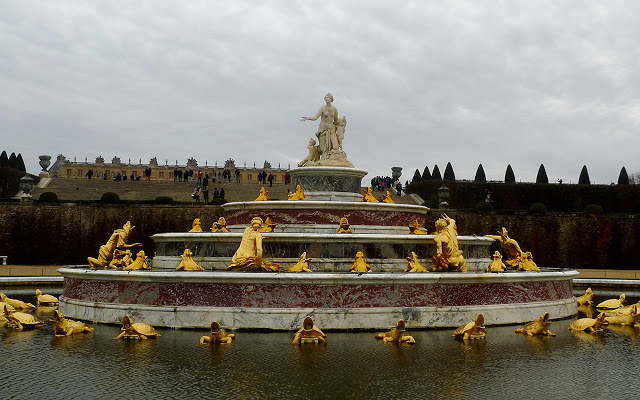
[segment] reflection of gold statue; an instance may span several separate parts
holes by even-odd
[[[349,228],[350,225],[347,219],[348,218],[343,217],[340,219],[339,228],[337,232],[338,233],[353,233]]]
[[[226,226],[226,221],[224,217],[220,217],[217,222],[214,222],[211,228],[211,232],[230,232],[228,228]]]
[[[434,238],[436,245],[436,253],[432,258],[434,265],[433,271],[452,271],[467,272],[466,261],[463,256],[463,252],[459,248],[455,220],[443,214],[441,218],[436,221],[436,234]]]
[[[322,343],[326,343],[326,336],[314,323],[310,316],[306,316],[303,322],[303,327],[297,331],[291,344],[298,344],[307,342]]]
[[[135,261],[126,267],[123,268],[123,270],[151,270],[151,267],[147,266],[146,262],[147,258],[144,251],[140,250],[137,254]]]
[[[495,251],[492,257],[492,261],[489,266],[486,270],[486,272],[504,272],[506,269],[506,267],[502,261],[502,256],[499,251]]]
[[[45,322],[43,322],[33,315],[20,312],[15,312],[5,306],[4,312],[9,323],[14,325],[17,330],[21,331],[25,329],[30,329],[43,326]]]
[[[126,244],[126,243],[130,234],[134,227],[131,224],[129,220],[123,225],[122,229],[116,229],[112,234],[106,244],[101,246],[99,250],[99,255],[97,259],[90,257],[87,258],[90,267],[94,268],[98,267],[103,268],[107,267],[110,263],[113,257],[115,250],[118,249],[122,250],[136,246],[141,246],[141,243]]]
[[[362,202],[380,202],[373,196],[372,192],[372,188],[370,187],[363,189],[363,195]]]
[[[258,231],[262,232],[266,232],[264,233],[273,232],[274,229],[278,224],[271,221],[270,217],[267,217],[264,223],[265,226]]]
[[[75,333],[88,333],[92,332],[95,328],[90,327],[84,323],[75,320],[67,319],[57,310],[54,311],[53,319],[51,320],[54,330],[55,336],[69,336]]]
[[[204,271],[205,269],[196,263],[193,259],[193,252],[189,249],[185,249],[185,250],[182,256],[182,260],[179,265],[176,269],[176,271],[184,270],[185,271]]]
[[[210,329],[210,336],[202,336],[200,339],[200,344],[212,343],[213,344],[231,344],[233,339],[235,338],[235,334],[227,334],[225,330],[221,328],[220,324],[216,321],[212,321]]]
[[[419,263],[417,254],[416,253],[412,251],[409,257],[407,257],[408,263],[408,265],[404,272],[429,272],[428,270]]]
[[[350,272],[359,273],[363,273],[372,272],[371,269],[370,265],[367,264],[362,251],[358,251],[355,257],[354,263],[353,264],[350,269]]]
[[[578,305],[577,309],[578,311],[578,315],[584,315],[584,316],[589,318],[593,318],[595,313],[593,306],[594,305]]]
[[[289,194],[288,199],[289,200],[305,200],[304,189],[299,185],[297,185],[294,193]]]
[[[151,338],[156,338],[161,336],[152,326],[142,323],[133,323],[132,319],[127,315],[123,318],[122,327],[122,333],[114,339],[119,339],[123,338],[128,339],[141,339],[145,340]]]
[[[409,225],[410,233],[410,234],[414,234],[423,235],[425,234],[420,228],[418,220],[413,220],[411,224]]]
[[[5,303],[9,305],[12,309],[13,310],[32,310],[37,309],[35,308],[37,307],[30,303],[26,303],[20,300],[8,298],[4,293],[0,293],[0,300]]]
[[[570,324],[569,329],[574,331],[578,331],[595,332],[599,330],[602,330],[602,326],[607,325],[607,323],[605,320],[605,313],[600,313],[596,319],[588,318],[582,318],[575,321]]]
[[[54,296],[46,294],[44,294],[38,289],[36,289],[37,305],[38,307],[43,306],[58,306],[59,302],[58,298]]]
[[[597,305],[596,308],[601,309],[617,309],[623,307],[626,299],[626,294],[622,293],[619,299],[609,299],[602,302]]]
[[[468,339],[482,339],[486,338],[487,331],[484,325],[484,318],[482,314],[478,314],[474,321],[461,326],[455,332],[454,330],[453,336],[457,339],[467,340]]]
[[[283,270],[280,265],[276,263],[263,260],[263,255],[262,236],[259,230],[263,222],[260,217],[254,217],[251,221],[251,226],[246,228],[243,234],[241,242],[232,259],[232,264],[226,269],[234,271],[262,271],[279,272]]]
[[[261,187],[259,196],[254,200],[257,201],[267,201],[268,199],[268,191],[265,190],[264,187]]]
[[[515,239],[509,238],[507,229],[503,227],[499,236],[495,235],[484,235],[501,243],[501,246],[507,255],[508,259],[505,264],[522,271],[540,271],[532,258],[531,252],[523,252]]]
[[[374,337],[377,339],[382,339],[384,343],[390,342],[395,343],[404,343],[415,344],[415,339],[411,336],[403,336],[406,331],[405,324],[404,320],[400,320],[396,323],[395,327],[388,332],[378,334]]]
[[[527,323],[524,327],[515,330],[516,333],[522,333],[530,336],[539,335],[551,336],[555,336],[557,335],[547,330],[551,323],[549,320],[549,316],[548,312],[542,315],[538,320]]]
[[[386,191],[383,195],[383,203],[394,203],[394,202],[391,195],[389,191]]]
[[[605,323],[612,325],[621,325],[625,326],[630,325],[628,326],[635,325],[639,320],[640,316],[637,311],[637,306],[638,305],[634,304],[630,306],[628,313],[622,313],[605,317]]]
[[[593,304],[593,298],[594,294],[591,288],[589,288],[591,287],[587,288],[585,294],[577,298],[577,304],[580,305],[589,305]]]
[[[287,272],[313,272],[309,267],[309,263],[311,260],[311,258],[307,258],[307,253],[303,252],[298,262],[293,266],[288,269]]]
[[[192,229],[188,232],[202,232],[201,226],[201,222],[199,218],[195,218],[192,224]]]

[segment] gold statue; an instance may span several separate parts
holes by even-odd
[[[268,199],[268,191],[265,190],[263,186],[260,190],[260,194],[259,195],[255,200],[256,201],[267,201]]]
[[[4,312],[9,323],[14,325],[17,330],[21,331],[25,329],[30,329],[43,326],[45,322],[43,322],[33,315],[20,312],[16,312],[12,310],[5,306]]]
[[[372,188],[370,187],[363,189],[363,195],[362,202],[380,202],[373,196],[372,192]]]
[[[568,329],[574,331],[579,331],[594,332],[602,330],[602,326],[609,324],[605,320],[605,313],[600,313],[596,319],[590,318],[582,318],[575,321],[571,323]]]
[[[188,232],[202,232],[201,226],[201,222],[199,218],[195,218],[192,224],[192,227],[190,231]]]
[[[278,224],[271,221],[270,217],[267,217],[264,223],[265,226],[258,231],[262,232],[266,232],[264,233],[273,232],[274,229]]]
[[[15,299],[8,298],[4,293],[0,293],[0,300],[4,303],[5,303],[11,307],[12,311],[19,310],[32,310],[37,309],[35,308],[37,307],[30,303],[26,303],[22,301]]]
[[[131,250],[128,249],[124,251],[124,254],[122,258],[123,270],[125,266],[126,267],[130,266],[133,262],[134,261],[133,259]]]
[[[482,339],[486,338],[487,331],[484,325],[484,318],[482,314],[478,314],[473,322],[468,323],[463,325],[453,332],[453,336],[457,339],[465,340],[472,339]]]
[[[412,251],[409,257],[407,257],[408,263],[408,265],[404,272],[408,272],[413,273],[416,272],[429,272],[428,270],[419,263],[417,254],[416,253]]]
[[[299,185],[297,185],[296,188],[295,192],[289,194],[288,199],[289,200],[305,200],[304,189]]]
[[[309,263],[311,260],[311,258],[307,258],[307,253],[303,252],[298,262],[293,266],[288,269],[287,268],[287,272],[313,272],[309,267]]]
[[[422,235],[426,234],[420,229],[419,223],[417,220],[413,220],[411,224],[409,225],[410,233],[411,234],[415,234]]]
[[[348,218],[343,217],[340,219],[339,228],[337,232],[338,233],[353,233],[349,228],[350,225],[347,219]]]
[[[234,338],[235,338],[235,334],[227,334],[225,330],[221,328],[220,324],[216,321],[212,321],[210,329],[210,336],[202,336],[200,339],[200,345],[209,343],[216,344],[231,344]]]
[[[533,260],[531,252],[527,251],[522,254],[522,262],[521,264],[522,270],[527,271],[531,271],[538,272],[540,271],[536,264]]]
[[[585,294],[577,298],[577,304],[580,305],[592,305],[593,303],[593,298],[594,294],[591,288],[589,288],[591,287],[587,288]]]
[[[137,254],[135,261],[122,269],[125,270],[151,270],[152,268],[146,264],[146,262],[147,258],[144,251],[140,250]]]
[[[527,323],[524,327],[518,329],[514,332],[525,334],[529,336],[539,335],[550,336],[557,336],[553,333],[548,330],[551,323],[549,320],[549,313],[545,312],[538,320]]]
[[[441,218],[436,221],[436,234],[434,238],[436,245],[436,253],[432,258],[434,265],[433,271],[452,271],[467,272],[466,261],[463,256],[463,252],[459,248],[457,237],[457,232],[455,220],[443,214]]]
[[[259,230],[263,222],[260,217],[254,217],[251,221],[251,226],[246,228],[243,234],[241,242],[232,259],[232,263],[227,269],[233,271],[258,271],[281,272],[282,268],[279,264],[263,260],[263,255],[262,236]]]
[[[365,273],[372,272],[371,269],[370,265],[367,264],[362,251],[358,251],[355,257],[355,259],[353,264],[350,269],[350,272],[359,273]]]
[[[411,336],[403,336],[406,331],[405,324],[405,320],[400,320],[396,323],[395,327],[388,332],[380,333],[375,336],[376,339],[381,339],[385,343],[391,342],[394,343],[402,343],[415,344],[415,339]]]
[[[124,267],[124,258],[126,254],[126,251],[118,249],[114,249],[113,257],[109,263],[105,268],[106,269],[118,269]]]
[[[622,293],[619,299],[612,299],[606,300],[600,303],[596,306],[596,308],[601,309],[617,309],[623,307],[626,299],[626,294]]]
[[[179,265],[176,269],[176,271],[205,271],[205,269],[196,263],[193,259],[193,252],[189,249],[185,249],[182,256],[182,260]]]
[[[57,310],[54,311],[53,319],[51,320],[54,330],[55,336],[69,336],[75,333],[91,333],[95,328],[90,327],[84,323],[75,320],[67,319]]]
[[[501,246],[507,255],[508,259],[505,263],[513,268],[516,268],[521,271],[539,271],[538,267],[533,261],[531,253],[522,251],[517,241],[509,237],[507,229],[503,227],[499,235],[484,235],[501,243]]]
[[[492,257],[492,261],[489,266],[486,270],[486,272],[503,272],[507,269],[505,265],[502,261],[502,256],[499,251],[495,251]]]
[[[391,195],[389,191],[386,191],[383,195],[383,203],[394,203],[394,202]]]
[[[614,325],[631,326],[636,324],[639,322],[640,316],[637,310],[637,304],[632,304],[629,309],[628,313],[622,313],[609,316],[605,316],[605,322],[610,325]]]
[[[228,228],[226,226],[226,221],[224,217],[220,217],[217,222],[214,222],[211,228],[211,232],[230,232]]]
[[[0,312],[4,313],[5,307],[7,307],[12,311],[16,311],[16,309],[12,306],[7,303],[0,301]]]
[[[309,342],[318,343],[326,343],[326,336],[314,323],[310,316],[306,316],[303,322],[303,327],[298,330],[294,336],[292,344],[297,344]]]
[[[134,227],[131,224],[129,220],[124,224],[122,229],[116,229],[112,234],[106,244],[101,246],[99,250],[99,254],[97,259],[89,256],[87,260],[91,268],[106,268],[110,263],[114,255],[116,249],[122,250],[136,246],[141,246],[141,243],[126,244],[130,234]]]
[[[142,323],[133,323],[133,320],[126,314],[122,322],[121,334],[114,339],[140,339],[145,340],[151,338],[156,338],[161,336],[152,326]]]
[[[38,307],[43,306],[59,306],[59,299],[51,295],[46,294],[42,294],[42,292],[38,289],[36,289],[37,305]]]

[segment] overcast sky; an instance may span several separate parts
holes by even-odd
[[[294,166],[307,155],[307,143],[317,130],[318,122],[300,122],[300,116],[314,116],[328,91],[334,95],[334,105],[348,121],[343,147],[351,162],[371,175],[390,175],[390,166],[403,166],[403,180],[411,179],[415,170],[438,165],[442,173],[450,161],[458,179],[473,179],[479,163],[490,180],[503,180],[507,164],[511,164],[518,181],[534,181],[540,163],[544,164],[550,181],[576,182],[582,167],[586,163],[592,183],[616,182],[622,165],[631,173],[640,171],[640,2],[636,1],[368,1],[110,1],[0,0],[0,148],[22,154],[29,172],[38,173],[38,154],[93,160],[99,155],[146,162],[152,157],[183,165],[190,156],[209,166],[232,157],[238,166],[270,163]]]

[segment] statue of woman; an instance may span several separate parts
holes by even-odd
[[[226,269],[234,271],[273,271],[278,272],[282,270],[280,265],[276,263],[266,261],[262,259],[263,253],[262,240],[262,236],[259,230],[264,221],[259,217],[254,217],[251,221],[250,227],[246,228],[243,234],[240,245],[232,258],[232,264]]]
[[[331,93],[327,93],[324,98],[326,104],[320,108],[314,117],[301,117],[301,121],[314,121],[320,118],[320,123],[316,135],[319,140],[319,152],[321,155],[326,153],[330,150],[338,150],[340,146],[338,139],[336,128],[338,124],[338,110],[331,104],[334,100]]]

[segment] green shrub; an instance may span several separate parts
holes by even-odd
[[[546,205],[542,203],[534,203],[530,206],[530,210],[529,210],[531,214],[547,214],[548,211]]]
[[[598,204],[590,204],[585,207],[584,212],[584,213],[589,215],[594,214],[598,215],[603,214],[604,214],[604,210],[603,207]]]
[[[436,201],[432,200],[426,200],[422,205],[429,208],[433,209],[438,208],[438,205]]]
[[[484,201],[476,204],[475,207],[476,212],[482,213],[483,212],[490,212],[494,210],[494,209],[493,205],[489,202]]]
[[[172,197],[166,196],[159,196],[154,199],[154,203],[157,204],[172,204],[174,203],[174,199]]]
[[[55,203],[59,201],[57,194],[56,194],[52,192],[45,192],[40,195],[38,199],[40,202],[44,202]]]
[[[222,205],[228,202],[227,201],[227,200],[223,198],[214,198],[216,199],[212,199],[211,204],[214,205]]]
[[[120,202],[120,198],[119,195],[113,192],[107,192],[102,195],[101,200],[102,203],[111,204],[115,204]]]

